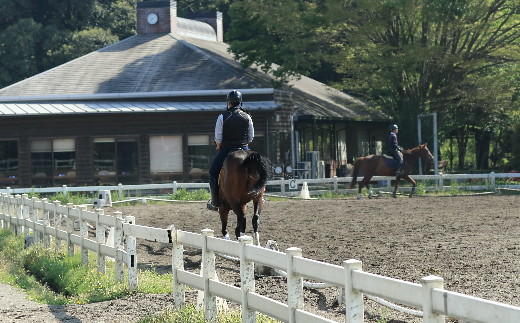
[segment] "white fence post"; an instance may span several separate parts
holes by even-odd
[[[363,293],[353,290],[353,286],[352,271],[357,270],[362,271],[362,262],[354,259],[350,259],[343,262],[343,266],[345,270],[345,297],[346,317],[346,321],[350,323],[364,323],[364,312]]]
[[[22,194],[22,199],[21,214],[23,219],[30,219],[28,209],[26,205],[26,201],[28,200],[28,194]],[[24,225],[24,238],[30,235],[30,229],[28,226]],[[24,223],[25,225],[25,220]]]
[[[67,185],[64,185],[62,186],[63,190],[64,191],[62,191],[65,198],[67,195]]]
[[[387,184],[387,189],[391,189],[392,187],[391,180],[389,179],[386,180]]]
[[[177,192],[177,183],[175,180],[173,183],[173,194],[176,194]]]
[[[121,246],[123,239],[123,234],[122,225],[123,227],[122,218],[122,212],[117,211],[113,213],[115,219],[114,240],[114,246],[117,250],[122,249]],[[115,264],[115,276],[116,282],[123,282],[124,278],[124,263],[116,253]]]
[[[17,194],[16,196],[15,194],[15,204],[14,211],[13,215],[18,219],[22,219],[23,217],[22,212],[21,199],[21,195]],[[16,226],[16,230],[15,234],[18,236],[23,234],[23,226],[21,225],[19,225],[19,221],[17,220]]]
[[[281,181],[280,179],[281,185],[281,195],[285,195],[285,181],[283,178]]]
[[[439,184],[439,188],[440,192],[443,192],[444,191],[443,184],[443,175],[442,173],[438,174],[440,175]]]
[[[202,229],[202,264],[203,268],[204,288],[205,321],[210,322],[217,322],[217,307],[216,296],[210,294],[209,289],[209,279],[215,279],[216,275],[215,264],[215,257],[214,252],[208,250],[207,241],[207,237],[214,237],[214,231],[209,229]]]
[[[123,186],[120,182],[118,185],[118,193],[119,199],[122,199],[123,193]]]
[[[31,208],[32,212],[32,221],[36,224],[37,224],[39,220],[39,216],[38,214],[39,210],[35,208],[35,203],[37,200],[37,198],[36,197],[32,197],[31,200],[32,204]],[[42,235],[42,233],[36,230],[33,230],[34,242],[36,244],[38,244],[40,242],[40,238]]]
[[[256,311],[250,309],[248,305],[247,298],[247,293],[256,291],[255,290],[254,262],[247,261],[246,256],[246,245],[253,245],[253,237],[249,236],[243,236],[239,238],[240,271],[241,281],[242,303],[242,322],[249,323],[256,323]]]
[[[132,293],[138,286],[137,266],[136,251],[136,237],[130,236],[126,236],[127,245],[127,249],[126,247],[128,258],[129,263],[127,264],[128,270],[129,289]],[[129,224],[135,224],[135,216],[125,216],[125,222]]]
[[[66,228],[67,234],[67,238],[66,245],[67,243],[68,256],[73,258],[74,254],[74,245],[70,240],[70,235],[73,233],[74,229],[74,219],[71,217],[70,212],[73,208],[73,203],[68,203],[66,205],[67,209]]]
[[[334,176],[334,190],[337,194],[338,192],[338,177],[336,176]]]
[[[100,247],[102,244],[106,244],[106,240],[105,231],[104,227],[100,224],[99,219],[100,215],[104,214],[104,213],[103,209],[96,209],[96,232],[97,254],[97,266],[98,274],[105,275],[106,273],[106,257],[100,253]]]
[[[445,316],[443,315],[434,313],[433,311],[432,290],[435,288],[443,289],[443,278],[431,275],[433,276],[428,276],[421,279],[421,284],[423,288],[422,294],[423,296],[423,323],[445,323]]]
[[[79,217],[80,236],[81,238],[80,242],[81,258],[81,263],[83,266],[87,266],[89,262],[88,256],[88,249],[83,246],[83,241],[88,238],[88,227],[87,223],[88,222],[83,219],[83,213],[88,211],[87,210],[87,206],[80,206]]]
[[[1,193],[0,196],[0,213],[4,214],[5,215],[4,209],[4,205],[5,205],[4,201],[6,194],[7,193]],[[5,219],[3,220],[1,220],[1,225],[3,230],[6,230],[7,228],[6,222]]]
[[[50,216],[49,211],[45,210],[48,200],[49,199],[46,198],[42,199],[43,219],[43,224],[44,228],[43,233],[44,247],[49,248],[51,239],[49,235],[46,234],[46,227],[50,227]]]
[[[490,174],[490,186],[492,190],[495,190],[496,187],[495,182],[495,173],[492,171]]]
[[[53,202],[54,206],[54,228],[56,229],[55,244],[55,250],[58,251],[60,250],[61,246],[61,240],[57,238],[58,232],[58,230],[61,230],[61,216],[62,218],[61,214],[58,214],[57,209],[57,205],[58,207],[61,203],[61,202],[57,200]]]
[[[298,309],[303,309],[304,305],[303,288],[303,277],[294,274],[293,269],[293,257],[297,256],[298,257],[302,257],[302,248],[292,247],[285,250],[287,257],[287,283],[288,295],[289,323],[296,323],[295,311]]]
[[[171,225],[169,228],[172,239],[172,266],[173,288],[174,307],[177,309],[181,308],[185,306],[185,290],[184,285],[178,282],[178,270],[184,270],[183,245],[178,243],[177,238],[177,231],[174,225]]]

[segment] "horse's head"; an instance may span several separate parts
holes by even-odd
[[[418,147],[419,149],[419,157],[426,159],[430,162],[432,163],[434,162],[434,158],[427,147],[427,143],[423,144]]]

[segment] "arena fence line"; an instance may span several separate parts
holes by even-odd
[[[424,187],[425,191],[436,191],[440,192],[452,189],[472,191],[475,190],[492,190],[505,188],[512,189],[520,189],[520,185],[496,185],[496,179],[501,179],[505,178],[510,179],[517,178],[518,174],[510,173],[496,173],[492,172],[488,174],[450,174],[428,175],[410,175],[417,182],[424,180],[436,180],[436,186]],[[177,193],[178,189],[209,189],[209,183],[181,183],[174,182],[163,184],[127,185],[118,184],[117,186],[91,186],[71,187],[64,185],[61,187],[33,188],[10,188],[0,189],[0,193],[15,194],[21,194],[33,192],[38,193],[62,193],[66,196],[68,192],[79,192],[83,193],[88,192],[92,193],[101,190],[105,190],[118,191],[119,196],[122,197],[124,191],[144,191],[151,190],[172,189],[173,193]],[[314,185],[331,185],[332,190],[339,193],[357,193],[357,188],[353,189],[338,189],[341,184],[345,185],[352,182],[352,177],[335,177],[331,178],[317,179],[272,180],[267,182],[267,186],[275,187],[279,188],[280,192],[275,194],[286,196],[299,196],[301,187],[304,182]],[[395,181],[395,176],[373,176],[371,181],[386,182],[386,187],[372,187],[373,192],[393,190],[392,181]],[[457,183],[462,180],[485,180],[489,182],[489,185],[471,185],[445,186],[443,182],[447,180],[453,180]],[[331,190],[310,190],[311,195],[320,195]],[[405,192],[410,191],[412,187],[399,187],[398,191]],[[294,180],[298,188],[291,190],[289,188],[289,184]],[[362,176],[358,176],[358,181],[362,179]],[[400,183],[406,183],[403,179]]]
[[[444,323],[446,316],[467,321],[484,323],[499,322],[507,323],[520,322],[520,308],[444,290],[442,277],[433,276],[425,277],[417,284],[362,271],[362,261],[351,259],[343,262],[343,267],[302,257],[301,248],[292,247],[280,252],[253,245],[253,237],[246,236],[239,238],[238,242],[215,238],[213,230],[205,229],[199,234],[178,230],[172,225],[168,230],[136,225],[134,217],[128,216],[123,220],[120,212],[113,216],[103,214],[102,209],[91,212],[84,207],[78,209],[69,204],[61,206],[58,201],[50,203],[45,199],[38,202],[36,198],[28,199],[27,195],[10,196],[3,192],[0,200],[0,218],[2,228],[28,237],[32,228],[36,242],[41,242],[47,247],[51,247],[50,235],[55,237],[55,247],[58,251],[62,240],[66,242],[69,255],[74,254],[74,245],[80,245],[82,254],[82,264],[88,263],[88,249],[98,253],[98,272],[105,273],[105,256],[114,258],[116,262],[116,279],[122,280],[124,276],[124,264],[127,263],[130,291],[138,287],[136,263],[136,238],[172,244],[172,268],[174,305],[178,308],[185,305],[185,285],[204,292],[204,306],[206,321],[215,322],[217,317],[217,296],[242,305],[242,322],[255,322],[257,311],[284,322],[334,322],[304,310],[303,277],[343,288],[346,307],[346,321],[350,323],[362,323],[364,318],[363,294],[371,295],[423,311],[423,323]],[[256,293],[254,269],[255,263],[287,271],[287,305]],[[226,254],[240,259],[240,288],[216,280],[215,253]],[[184,245],[202,249],[202,276],[184,270]],[[113,248],[106,243],[104,225],[114,228]],[[88,239],[87,222],[96,222],[96,241]],[[73,234],[75,219],[79,221],[80,235]],[[66,217],[67,229],[61,230],[62,217]],[[126,236],[126,251],[122,250],[122,238]],[[50,213],[54,215],[54,227],[50,226]],[[38,211],[42,211],[41,223]]]

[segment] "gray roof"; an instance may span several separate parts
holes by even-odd
[[[226,104],[222,102],[98,102],[91,102],[63,103],[57,102],[55,103],[14,103],[0,104],[0,115],[4,116],[15,115],[33,115],[56,114],[101,113],[124,113],[147,112],[177,112],[208,111],[223,110]],[[273,101],[259,101],[257,102],[245,102],[244,107],[249,110],[274,110],[278,105]]]
[[[262,72],[256,72],[251,69],[243,69],[228,51],[228,45],[221,42],[192,38],[175,34],[139,34],[17,83],[0,90],[0,97],[19,97],[16,101],[23,101],[24,97],[32,96],[55,95],[59,96],[89,94],[184,91],[194,91],[236,89],[259,89],[272,88],[271,76]],[[292,93],[295,114],[312,116],[316,118],[361,119],[368,120],[389,120],[384,114],[371,112],[368,104],[355,98],[302,75],[300,80],[295,80],[281,88]]]

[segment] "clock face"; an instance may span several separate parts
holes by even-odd
[[[282,168],[279,166],[278,165],[275,169],[275,173],[277,174],[281,174],[282,172]]]
[[[292,171],[292,167],[291,166],[287,166],[286,168],[286,172],[289,173],[293,172]]]
[[[158,20],[158,16],[156,14],[152,13],[148,15],[147,20],[148,23],[154,25],[152,24],[156,24]]]

